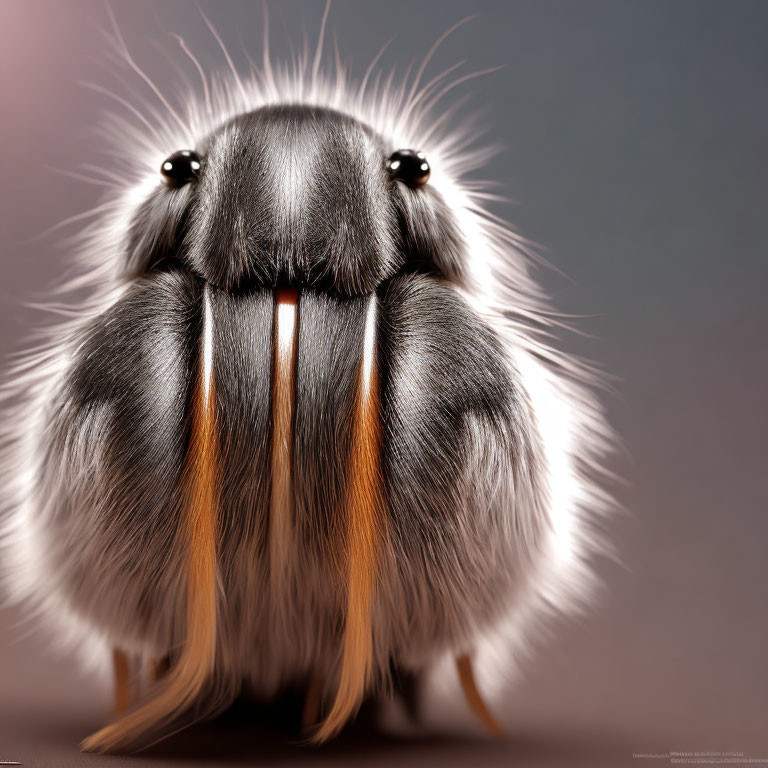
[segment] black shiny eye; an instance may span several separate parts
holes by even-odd
[[[403,149],[395,152],[387,159],[386,166],[394,178],[412,187],[422,186],[427,183],[430,176],[430,167],[423,152],[409,149]]]
[[[176,152],[171,155],[162,163],[161,172],[169,186],[176,187],[182,186],[187,183],[194,180],[198,177],[201,165],[200,157],[194,150],[182,150]]]

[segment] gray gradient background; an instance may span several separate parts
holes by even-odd
[[[384,41],[397,34],[383,66],[419,59],[437,35],[464,15],[479,14],[440,49],[431,72],[465,58],[476,69],[503,64],[507,68],[474,83],[475,105],[486,105],[490,139],[506,147],[483,175],[499,181],[516,204],[498,208],[525,235],[546,246],[545,256],[572,279],[541,273],[562,311],[595,316],[579,323],[593,338],[569,337],[567,346],[596,360],[619,378],[618,395],[607,400],[610,416],[629,450],[614,466],[631,484],[618,493],[631,514],[610,526],[623,566],[603,562],[600,569],[610,587],[589,620],[561,627],[537,656],[501,716],[512,736],[503,744],[464,740],[391,742],[358,732],[319,752],[278,743],[237,716],[181,738],[128,765],[329,764],[667,765],[667,760],[634,760],[631,753],[738,749],[749,755],[768,758],[768,667],[766,436],[766,232],[768,155],[768,2],[355,2],[336,0],[330,17],[344,57],[359,75]],[[109,102],[75,84],[79,79],[114,85],[102,62],[104,6],[84,0],[0,0],[1,205],[0,353],[17,350],[38,316],[19,302],[57,281],[65,266],[54,236],[30,243],[36,233],[97,203],[100,190],[49,171],[101,160],[89,131]],[[108,693],[92,681],[80,679],[71,663],[46,654],[42,637],[23,638],[15,611],[0,612],[0,758],[35,765],[103,764],[99,758],[78,756],[75,744],[105,715]],[[193,3],[174,0],[113,1],[123,32],[137,57],[162,86],[172,86],[176,78],[151,40],[175,46],[162,30],[181,33],[208,68],[225,64]],[[257,2],[201,2],[241,63],[240,41],[258,55],[262,13]],[[289,38],[300,43],[302,23],[314,39],[322,11],[321,2],[272,3],[273,51],[283,56]]]

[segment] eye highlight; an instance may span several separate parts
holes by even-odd
[[[193,150],[181,150],[172,154],[162,163],[160,171],[168,185],[172,187],[180,187],[194,180],[198,177],[201,166],[201,160],[199,155]]]
[[[386,161],[386,167],[394,179],[401,181],[411,187],[417,187],[426,184],[430,176],[430,167],[423,152],[410,149],[402,149],[393,153]]]

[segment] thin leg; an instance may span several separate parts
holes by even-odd
[[[114,692],[114,708],[116,712],[123,712],[129,709],[133,702],[133,689],[131,675],[131,667],[128,657],[124,652],[117,648],[113,648]]]
[[[317,676],[312,676],[306,693],[302,715],[302,730],[305,731],[316,725],[319,720],[320,708],[323,690],[323,680]]]
[[[395,685],[394,690],[401,700],[406,712],[410,718],[412,722],[416,724],[420,722],[420,714],[421,680],[418,673],[393,666],[391,670],[392,679]]]
[[[456,657],[456,665],[463,692],[470,707],[489,732],[495,736],[502,736],[503,732],[483,700],[476,684],[470,658],[467,654]]]
[[[170,669],[170,659],[168,655],[155,659],[150,662],[150,667],[149,674],[151,683],[158,683],[162,678]]]

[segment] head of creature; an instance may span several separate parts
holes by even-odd
[[[458,280],[461,275],[462,239],[441,195],[429,184],[430,163],[422,151],[390,147],[373,129],[333,109],[290,105],[264,107],[231,119],[209,134],[197,148],[174,151],[160,166],[156,186],[135,212],[130,227],[126,268],[130,276],[179,263],[212,285],[231,291],[251,285],[311,287],[347,296],[371,293],[384,281],[401,271],[423,271]]]

